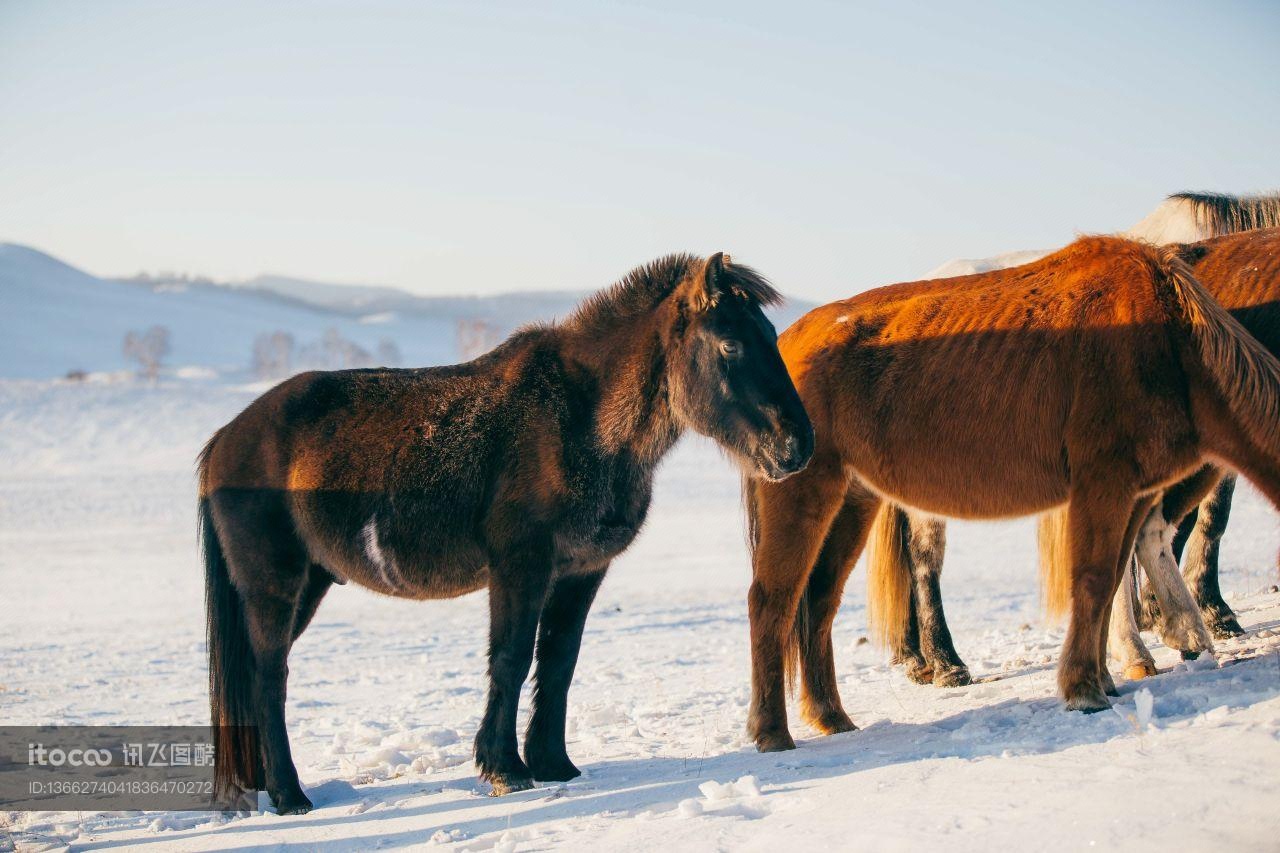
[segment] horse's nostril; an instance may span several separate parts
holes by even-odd
[[[799,440],[793,435],[787,435],[780,443],[778,450],[778,463],[784,468],[793,470],[799,467],[805,461],[805,455],[801,449]]]

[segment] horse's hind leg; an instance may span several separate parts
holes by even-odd
[[[1224,600],[1219,585],[1219,547],[1229,519],[1236,480],[1235,475],[1227,475],[1201,504],[1191,520],[1189,535],[1179,536],[1185,543],[1186,558],[1183,575],[1199,607],[1206,625],[1215,638],[1227,639],[1244,633],[1233,610]],[[1175,548],[1179,556],[1181,551],[1175,538]]]
[[[334,582],[332,575],[320,565],[312,564],[309,568],[306,584],[301,593],[295,615],[291,633],[292,637],[294,643],[309,625],[325,595]]]
[[[933,666],[921,652],[919,601],[915,581],[917,570],[911,545],[913,525],[929,517],[925,516],[911,516],[905,508],[897,505],[885,506],[876,524],[886,526],[877,532],[881,538],[876,553],[868,559],[868,628],[887,635],[891,664],[904,667],[907,677],[916,684],[933,684]],[[892,620],[900,619],[900,630],[893,630]],[[905,597],[905,614],[897,615]],[[876,610],[888,611],[881,615],[874,614]],[[945,538],[945,524],[941,532]]]
[[[254,658],[253,695],[267,792],[280,814],[305,814],[313,806],[301,788],[290,750],[285,718],[287,659],[311,569],[284,507],[271,499],[264,501],[239,501],[220,514],[230,573],[240,597],[250,646]]]
[[[1136,569],[1133,554],[1135,542],[1143,521],[1158,499],[1155,495],[1149,495],[1138,500],[1130,512],[1115,570],[1115,577],[1112,597],[1107,600],[1097,627],[1098,635],[1097,644],[1099,682],[1103,693],[1108,696],[1119,696],[1118,690],[1108,668],[1108,635],[1113,632],[1117,608],[1122,608],[1132,614],[1132,610],[1120,596],[1124,594],[1124,579],[1133,579],[1133,573]],[[1139,636],[1136,640],[1141,647],[1141,640]]]
[[[581,774],[567,756],[565,741],[567,695],[578,658],[585,621],[606,570],[602,569],[588,574],[577,574],[561,577],[554,584],[541,613],[536,649],[535,689],[533,699],[533,711],[525,737],[524,758],[533,778],[542,781],[567,781]]]
[[[948,687],[964,686],[972,682],[969,670],[956,651],[946,622],[940,587],[940,577],[945,551],[946,522],[939,518],[908,511],[909,527],[907,546],[913,573],[913,598],[915,605],[920,652],[932,674],[932,682],[935,686]]]
[[[891,653],[890,664],[904,666],[907,677],[916,684],[933,684],[933,670],[922,654],[919,627],[919,603],[913,582],[910,589],[908,601],[908,612],[905,627],[900,637],[891,641],[890,651]]]
[[[1132,557],[1127,562],[1121,585],[1113,599],[1109,630],[1110,652],[1120,660],[1125,677],[1134,680],[1152,676],[1157,672],[1154,660],[1141,638],[1135,613],[1136,603],[1135,570]]]
[[[815,457],[803,471],[780,483],[750,483],[758,536],[753,548],[753,579],[748,595],[752,653],[752,695],[748,718],[748,732],[761,752],[792,749],[795,745],[787,726],[784,671],[790,644],[795,642],[797,607],[825,537],[847,491],[847,478],[839,461],[827,454],[824,458]]]
[[[1155,506],[1150,511],[1143,523],[1137,539],[1135,550],[1138,561],[1143,567],[1159,601],[1160,609],[1157,625],[1162,639],[1167,645],[1182,652],[1184,657],[1193,657],[1202,651],[1212,651],[1212,643],[1199,611],[1178,569],[1171,547],[1175,527],[1166,518],[1162,506]]]
[[[810,576],[796,620],[802,677],[800,703],[802,717],[815,728],[827,735],[855,730],[856,726],[843,709],[836,682],[832,628],[846,581],[866,543],[879,499],[868,493],[861,492],[848,496],[833,522]]]
[[[1105,481],[1073,484],[1068,516],[1072,569],[1071,620],[1058,673],[1059,688],[1068,710],[1097,711],[1111,707],[1105,693],[1114,687],[1105,671],[1106,635],[1108,608],[1121,579],[1124,558],[1129,552],[1138,523],[1133,491]],[[1141,511],[1145,513],[1150,503],[1142,502]]]
[[[491,560],[489,592],[490,620],[489,656],[489,686],[486,710],[475,741],[475,761],[481,778],[491,783],[495,795],[528,789],[534,782],[519,754],[515,727],[520,691],[532,662],[539,618],[546,599],[552,568],[550,544],[513,545]]]

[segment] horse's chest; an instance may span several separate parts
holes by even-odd
[[[565,509],[564,520],[556,535],[556,554],[557,570],[563,572],[592,570],[606,564],[625,550],[638,534],[647,512],[651,494],[651,482],[647,473],[620,468],[603,471],[594,476],[580,478]]]

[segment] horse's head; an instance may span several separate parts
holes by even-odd
[[[779,302],[781,296],[753,270],[731,264],[728,257],[719,252],[701,264],[695,264],[675,293],[677,321],[671,327],[667,344],[671,404],[677,418],[684,425],[714,439],[753,473],[776,482],[802,469],[812,455],[814,442],[812,426],[780,355],[774,328],[760,307]]]

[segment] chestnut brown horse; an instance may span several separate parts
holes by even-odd
[[[1212,648],[1212,637],[1225,638],[1242,632],[1233,612],[1222,598],[1217,575],[1217,548],[1228,519],[1235,475],[1215,468],[1197,475],[1166,494],[1143,523],[1137,538],[1136,556],[1151,582],[1147,588],[1162,604],[1147,611],[1164,643],[1190,657]],[[867,570],[869,626],[913,681],[948,687],[969,683],[969,671],[954,648],[941,601],[940,578],[945,542],[945,521],[908,508],[885,506],[871,534]],[[1256,227],[1262,222],[1280,221],[1280,196],[1233,197],[1180,194],[1171,198],[1206,228],[1237,229],[1236,234],[1176,247],[1205,288],[1273,354],[1280,353],[1280,229]],[[1065,613],[1070,601],[1069,574],[1063,567],[1063,517],[1045,517],[1041,524],[1041,568],[1045,573],[1045,607],[1053,616]],[[1141,641],[1130,595],[1117,600],[1113,613],[1110,647],[1130,679],[1156,673],[1153,659]],[[1177,576],[1177,564],[1184,542],[1189,546],[1185,580]],[[1054,567],[1063,568],[1064,575],[1052,575]]]
[[[777,481],[804,467],[812,451],[812,428],[778,352],[775,331],[760,309],[780,298],[759,274],[718,254],[707,260],[678,254],[645,266],[589,300],[563,323],[527,328],[477,360],[448,368],[359,370],[300,374],[269,391],[213,436],[200,457],[200,513],[205,560],[212,719],[217,731],[216,776],[220,790],[265,788],[281,814],[310,810],[291,756],[285,724],[286,658],[331,584],[352,581],[383,594],[416,599],[450,598],[489,588],[488,699],[475,744],[476,767],[497,793],[528,788],[534,780],[567,780],[579,774],[565,751],[566,701],[587,613],[608,565],[632,542],[647,515],[655,466],[686,428],[708,435],[755,475]],[[534,707],[521,759],[515,729],[519,692],[535,656]]]
[[[1140,521],[1159,490],[1185,477],[1210,457],[1247,472],[1274,501],[1280,501],[1280,364],[1208,295],[1176,253],[1115,237],[1092,237],[1025,266],[951,279],[889,286],[813,310],[780,336],[779,347],[816,429],[817,445],[805,472],[780,483],[750,482],[747,498],[753,555],[753,580],[749,596],[753,660],[749,730],[761,751],[794,747],[786,722],[784,667],[800,673],[802,716],[825,734],[854,728],[837,693],[830,629],[845,581],[885,500],[941,515],[977,519],[1035,514],[1067,503],[1071,545],[1072,619],[1057,678],[1067,708],[1090,711],[1106,708],[1114,688],[1103,662],[1109,608]]]

